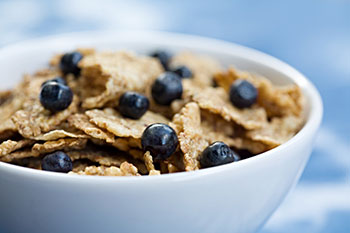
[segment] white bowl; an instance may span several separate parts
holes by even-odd
[[[32,72],[47,65],[50,56],[58,52],[73,50],[77,47],[95,47],[99,49],[130,49],[144,54],[158,48],[165,48],[169,50],[189,50],[206,54],[216,58],[225,65],[234,64],[239,68],[265,75],[276,83],[282,84],[294,82],[301,87],[307,101],[307,122],[301,131],[285,144],[257,156],[239,162],[193,172],[157,176],[133,177],[94,177],[74,176],[25,168],[0,162],[0,232],[34,232],[38,233],[73,232],[120,232],[160,232],[177,233],[236,232],[243,233],[254,232],[262,226],[298,180],[310,155],[316,132],[320,124],[323,111],[321,98],[314,86],[300,73],[288,65],[270,56],[254,50],[222,41],[193,36],[159,32],[92,32],[76,33],[33,40],[0,49],[1,88],[9,87],[18,82],[24,72]]]

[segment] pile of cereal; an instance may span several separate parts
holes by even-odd
[[[297,85],[275,86],[266,78],[231,68],[225,70],[213,59],[183,51],[173,56],[164,51],[157,51],[149,56],[143,56],[124,51],[112,52],[102,52],[91,49],[79,49],[74,52],[53,56],[49,68],[38,71],[32,75],[25,75],[22,81],[12,90],[0,92],[0,161],[37,169],[82,175],[125,176],[154,175],[184,171],[191,171],[238,161],[271,149],[289,140],[303,126],[303,97],[300,89]]]

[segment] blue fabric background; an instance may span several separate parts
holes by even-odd
[[[323,98],[325,110],[323,123],[311,158],[297,187],[287,198],[261,231],[261,233],[285,233],[294,232],[321,233],[335,232],[340,233],[350,232],[350,96],[350,0],[321,0],[267,1],[242,0],[190,1],[172,0],[168,1],[154,0],[107,1],[99,0],[53,0],[49,1],[41,0],[30,1],[20,0],[0,0],[0,47],[10,43],[35,37],[67,32],[96,29],[156,29],[201,35],[227,40],[258,49],[274,56],[290,64],[309,77],[319,90]]]

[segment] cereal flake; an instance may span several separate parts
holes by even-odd
[[[153,123],[167,123],[168,121],[166,118],[159,114],[148,111],[138,120],[129,119],[121,116],[118,112],[111,108],[107,108],[103,110],[90,110],[85,113],[90,119],[91,123],[92,122],[101,128],[105,129],[110,132],[119,137],[127,137],[140,138],[145,128],[149,125]]]
[[[150,57],[142,56],[138,56],[132,53],[120,51],[121,52],[98,52],[84,57],[80,64],[82,71],[82,76],[90,80],[101,80],[105,82],[105,90],[99,95],[84,100],[83,105],[84,108],[95,108],[104,106],[110,100],[116,101],[122,93],[128,90],[131,91],[144,92],[147,87],[149,87],[155,78],[162,73],[163,69],[157,59]]]
[[[88,116],[87,116],[83,114],[74,114],[68,118],[68,121],[70,125],[77,128],[78,129],[83,131],[88,135],[94,138],[104,140],[108,143],[114,143],[115,141],[115,137],[112,133],[108,132],[105,131],[99,128],[94,124],[90,122]]]

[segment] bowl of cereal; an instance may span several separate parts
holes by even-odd
[[[0,188],[0,232],[238,232],[243,233],[254,232],[262,226],[297,182],[311,153],[314,139],[322,117],[323,110],[320,95],[313,85],[300,73],[288,65],[270,56],[249,48],[226,42],[194,36],[150,31],[125,31],[117,32],[104,31],[76,33],[37,39],[8,46],[0,49],[1,90],[0,95]]]

